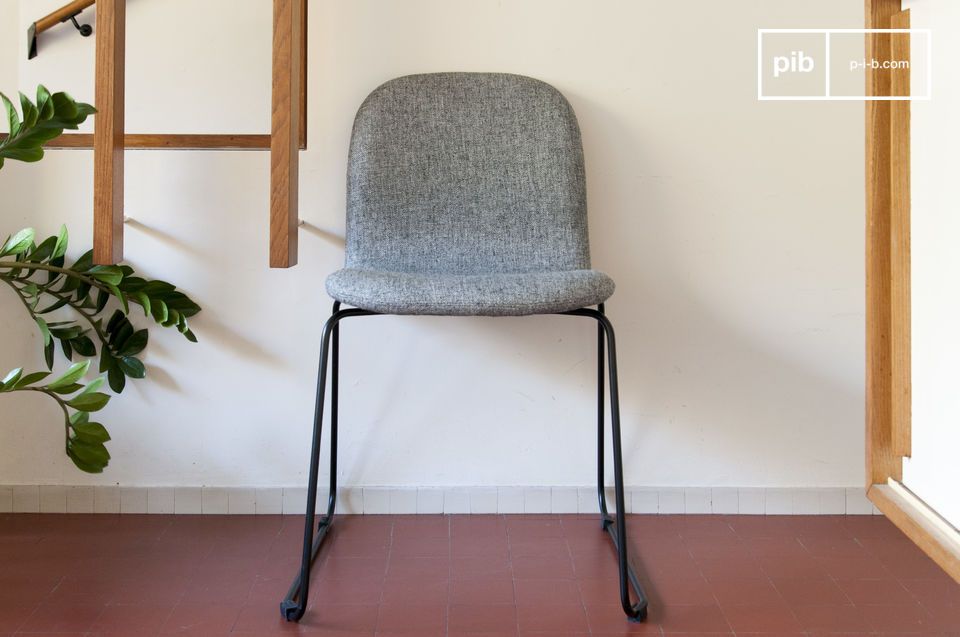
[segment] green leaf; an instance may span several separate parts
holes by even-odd
[[[60,377],[47,385],[47,388],[52,390],[73,384],[75,383],[86,374],[90,366],[90,361],[85,361],[71,365],[69,369]]]
[[[51,338],[50,342],[45,344],[44,349],[44,358],[48,369],[52,370],[53,366],[54,348],[54,344]]]
[[[119,365],[124,374],[130,378],[141,379],[145,377],[145,368],[142,362],[134,356],[125,356],[119,360]]]
[[[21,254],[30,248],[33,244],[35,236],[35,230],[32,228],[25,228],[10,237],[0,250],[0,257]]]
[[[125,314],[129,314],[129,307],[127,297],[125,293],[124,293],[115,285],[107,283],[107,285],[112,294],[118,298]]]
[[[52,118],[54,114],[53,109],[53,105],[50,99],[51,96],[48,90],[42,85],[38,85],[37,92],[37,104],[40,120],[48,120]]]
[[[20,96],[21,109],[23,113],[23,120],[22,127],[29,128],[35,126],[39,117],[39,111],[29,99],[22,92],[18,95]]]
[[[17,368],[10,371],[4,379],[0,381],[0,385],[5,389],[8,387],[13,387],[20,379],[24,368]]]
[[[100,442],[90,442],[76,437],[70,439],[70,446],[78,458],[84,462],[94,466],[104,467],[109,463],[110,456],[104,445]]]
[[[149,333],[147,329],[142,329],[135,332],[130,336],[126,340],[122,345],[117,353],[122,357],[127,357],[136,355],[143,351],[147,346],[149,338]]]
[[[19,389],[35,384],[47,378],[51,374],[48,372],[35,372],[22,377],[15,385],[14,388]]]
[[[73,413],[69,418],[69,423],[72,425],[76,425],[85,423],[89,421],[89,413],[80,411]]]
[[[104,408],[111,398],[109,395],[99,392],[91,392],[93,393],[79,395],[67,402],[67,405],[75,409],[90,412],[98,411]]]
[[[63,297],[54,303],[44,309],[36,313],[41,314],[46,314],[54,311],[64,306],[69,303],[69,297]]]
[[[78,456],[73,446],[68,446],[66,450],[68,457],[72,460],[76,467],[85,472],[94,474],[98,473],[102,473],[106,465],[87,462]]]
[[[105,307],[109,299],[109,293],[103,290],[98,290],[98,291],[95,309],[95,313],[99,314]]]
[[[119,365],[119,361],[113,358],[113,363],[107,371],[108,382],[111,389],[118,394],[124,390],[126,383],[126,377]]]
[[[52,390],[50,390],[54,393],[62,395],[69,395],[74,393],[83,388],[83,385],[79,383],[74,383],[68,385],[62,386]]]
[[[45,320],[38,316],[34,318],[43,336],[44,342],[44,347],[48,346],[52,344],[52,337],[49,329]]]
[[[132,293],[133,298],[141,305],[144,311],[144,316],[150,316],[151,308],[151,303],[150,299],[146,294],[141,291],[137,291]]]
[[[162,325],[168,319],[169,313],[166,304],[161,300],[155,299],[152,305],[151,314],[156,322]]]
[[[56,237],[49,237],[27,253],[26,260],[32,262],[42,262],[51,256],[56,243]]]
[[[55,260],[64,256],[68,246],[68,232],[66,226],[62,225],[58,233],[54,249],[51,258]]]
[[[74,351],[82,356],[91,357],[96,355],[96,348],[94,343],[87,335],[81,335],[71,340],[70,342]]]
[[[74,263],[71,269],[78,272],[83,273],[87,272],[93,265],[93,250],[89,250],[82,254]]]
[[[84,395],[89,394],[95,392],[101,388],[105,381],[104,376],[99,376],[88,384],[78,395]]]
[[[123,273],[117,266],[107,265],[97,265],[89,269],[88,274],[94,278],[110,285],[116,286],[120,283],[123,277]]]
[[[103,443],[109,441],[111,438],[105,427],[101,423],[89,422],[73,426],[77,439],[90,443]]]
[[[20,132],[21,124],[20,119],[14,106],[7,96],[0,92],[0,98],[1,99],[5,108],[8,120],[9,133],[9,137],[15,137]]]

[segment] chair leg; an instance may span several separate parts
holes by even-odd
[[[605,329],[599,320],[597,325],[598,337],[597,384],[598,391],[597,398],[597,480],[598,498],[602,529],[606,529],[608,514],[605,487],[605,436],[604,432],[605,424],[605,367],[604,358],[606,354],[605,339]],[[598,305],[598,312],[603,315],[606,307],[602,303]]]
[[[335,302],[331,316],[324,325],[323,331],[316,393],[313,436],[310,463],[304,532],[300,569],[280,606],[282,616],[289,621],[298,621],[304,615],[309,593],[309,583],[311,566],[333,522],[336,504],[337,484],[338,410],[339,374],[339,321],[348,316],[370,315],[374,313],[356,309],[340,310],[340,302]],[[314,534],[314,525],[316,521],[316,501],[318,488],[319,460],[321,448],[322,426],[328,358],[331,369],[331,415],[329,495],[326,514],[319,523]]]
[[[604,307],[601,303],[596,312],[587,309],[586,314],[594,316],[598,322],[598,486],[602,526],[610,536],[617,551],[619,572],[620,596],[621,606],[630,621],[642,622],[647,617],[647,600],[639,581],[628,559],[626,541],[625,497],[623,481],[622,452],[619,405],[616,347],[613,326],[604,313]],[[603,410],[604,396],[604,354],[605,344],[609,366],[609,389],[615,488],[616,517],[609,516],[604,488],[604,414]],[[632,586],[637,600],[636,604],[631,602],[630,592]]]

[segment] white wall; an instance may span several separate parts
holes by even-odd
[[[61,452],[56,408],[35,396],[4,397],[0,414],[0,484],[293,485],[304,483],[319,329],[330,306],[322,279],[342,263],[345,158],[352,117],[363,97],[383,80],[407,73],[449,70],[510,71],[545,79],[567,94],[580,119],[585,143],[594,262],[619,283],[608,310],[618,330],[627,483],[635,486],[847,486],[863,484],[863,109],[860,103],[760,103],[755,99],[757,27],[859,27],[863,20],[860,0],[643,1],[312,0],[310,16],[310,149],[301,155],[301,216],[314,227],[301,231],[300,264],[292,270],[267,269],[268,156],[264,153],[130,152],[126,157],[127,261],[146,274],[182,285],[206,309],[193,323],[200,345],[155,330],[146,360],[150,378],[134,384],[104,412],[114,459],[103,477],[78,473]],[[343,331],[342,484],[350,485],[587,485],[593,480],[595,326],[572,318],[468,319],[377,317],[347,322]],[[269,4],[264,0],[130,2],[127,118],[130,131],[266,131],[269,102]],[[47,234],[66,221],[77,252],[91,240],[91,153],[59,150],[37,165],[8,164],[0,174],[0,232],[31,224]],[[39,59],[20,62],[18,78],[0,75],[5,93],[42,82],[92,100],[92,43],[63,28],[43,43]],[[11,297],[0,306],[0,367],[41,366],[36,334]],[[21,0],[18,32],[60,0]],[[2,57],[22,56],[22,32],[14,51],[5,37]],[[202,7],[195,28],[183,17]],[[223,24],[214,19],[227,3]]]
[[[908,4],[913,28],[933,28],[933,100],[912,102],[912,327],[913,455],[904,464],[904,482],[908,487],[956,526],[960,526],[960,501],[955,490],[960,482],[960,467],[955,454],[960,445],[960,398],[956,370],[960,349],[956,318],[960,312],[960,294],[955,281],[960,265],[957,243],[960,238],[960,200],[956,192],[956,149],[960,143],[960,123],[956,120],[960,107],[960,83],[948,65],[960,55],[960,45],[952,35],[960,26],[960,7],[955,3],[931,0],[911,0]]]

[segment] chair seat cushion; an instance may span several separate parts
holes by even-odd
[[[332,298],[348,305],[375,312],[389,314],[447,315],[466,316],[514,316],[563,312],[604,302],[612,295],[615,287],[613,280],[604,273],[594,270],[579,270],[521,273],[499,273],[460,275],[386,271],[345,268],[330,275],[326,282],[326,290]]]

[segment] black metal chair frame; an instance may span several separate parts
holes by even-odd
[[[341,309],[340,301],[333,303],[333,311],[323,328],[316,393],[315,412],[301,566],[280,606],[282,616],[289,621],[299,621],[305,613],[308,600],[311,567],[334,520],[337,491],[338,398],[339,386],[339,323],[345,318],[376,315],[380,313],[355,308]],[[643,621],[647,615],[647,599],[628,557],[626,544],[625,511],[615,336],[612,324],[605,314],[604,305],[599,304],[596,309],[586,307],[560,313],[564,315],[590,317],[598,322],[597,476],[601,529],[609,534],[618,557],[620,604],[628,619],[635,622]],[[321,519],[314,534],[322,427],[328,358],[331,364],[331,414],[329,495],[326,515]],[[616,516],[611,516],[608,510],[604,485],[605,463],[604,453],[605,393],[605,349],[608,354],[612,440],[614,467]],[[632,603],[630,594],[631,585],[638,601]]]

